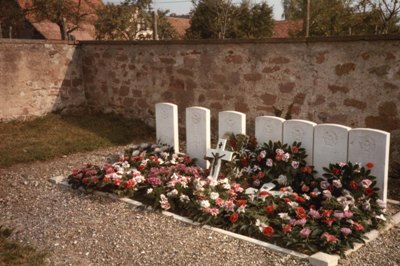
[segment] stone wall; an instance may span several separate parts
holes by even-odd
[[[150,124],[154,124],[154,103],[165,101],[175,103],[179,106],[180,120],[184,120],[184,111],[186,107],[199,105],[211,109],[215,126],[216,114],[222,110],[237,110],[247,114],[247,122],[252,128],[256,115],[274,115],[274,108],[284,109],[284,115],[289,105],[293,104],[292,118],[306,119],[320,123],[338,123],[353,127],[368,127],[391,131],[400,128],[400,117],[397,103],[400,99],[400,38],[360,38],[356,38],[292,40],[210,42],[206,43],[196,42],[128,43],[82,42],[83,73],[88,104],[96,110],[121,113],[135,117],[141,117]]]
[[[18,40],[10,40],[0,39],[0,121],[7,121],[15,119],[24,119],[32,117],[42,116],[50,112],[66,110],[72,110],[86,106],[86,101],[83,84],[82,73],[82,68],[78,50],[74,44],[69,44],[66,42],[57,42]]]

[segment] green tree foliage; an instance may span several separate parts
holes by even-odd
[[[138,0],[134,1],[130,0],[126,0],[126,1],[118,5],[110,3],[99,9],[96,12],[98,19],[95,23],[96,35],[96,39],[107,40],[139,40],[152,39],[152,32],[153,16],[148,10],[149,5],[153,2],[150,0]],[[160,39],[172,39],[178,37],[176,32],[166,18],[167,11],[157,11],[158,19],[158,34]]]
[[[32,0],[32,6],[23,11],[28,13],[32,13],[38,21],[48,20],[58,25],[61,34],[61,38],[64,40],[72,38],[71,33],[76,30],[80,28],[82,22],[86,20],[90,19],[90,16],[93,12],[93,3],[89,0],[62,0],[64,1],[56,0]]]
[[[400,32],[399,22],[400,18],[400,0],[311,0],[310,27],[310,36],[317,36],[360,35],[373,34],[387,34]],[[305,4],[306,0],[282,0],[283,7],[284,11],[282,17],[286,19],[303,19],[305,16]],[[297,35],[304,35],[304,32],[301,32]]]
[[[231,0],[192,0],[195,7],[191,12],[191,24],[186,33],[186,38],[191,39],[215,39],[238,38],[262,38],[271,37],[273,28],[272,9],[266,3],[252,4],[248,1],[244,1],[238,6],[234,5]]]

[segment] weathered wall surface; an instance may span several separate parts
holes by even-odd
[[[292,117],[311,120],[320,123],[338,123],[354,127],[368,127],[391,131],[400,128],[400,117],[397,103],[400,99],[400,38],[389,40],[372,39],[368,41],[356,39],[344,40],[316,41],[211,43],[164,43],[160,44],[118,43],[111,45],[90,42],[82,44],[83,56],[83,69],[88,104],[98,110],[111,111],[142,118],[151,124],[154,120],[154,104],[163,101],[175,103],[179,106],[180,120],[184,120],[184,111],[186,107],[198,105],[211,109],[214,122],[218,111],[224,110],[236,110],[246,113],[248,124],[252,126],[257,115],[274,115],[274,107],[285,110],[293,102]]]
[[[53,111],[70,110],[84,106],[86,103],[83,84],[81,63],[76,46],[63,42],[30,41],[12,40],[14,41],[0,40],[0,121],[6,121],[16,119],[25,119],[31,117],[42,116]]]

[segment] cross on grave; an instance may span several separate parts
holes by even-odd
[[[217,180],[220,171],[221,165],[221,160],[227,161],[231,161],[232,160],[233,152],[227,151],[225,151],[225,148],[227,140],[225,139],[219,139],[218,144],[216,149],[208,149],[207,152],[206,157],[210,158],[214,158],[213,159],[210,170],[210,176],[215,180]]]

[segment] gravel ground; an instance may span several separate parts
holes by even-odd
[[[48,178],[59,175],[68,175],[73,168],[77,168],[88,162],[102,164],[115,153],[123,151],[123,147],[114,147],[87,153],[81,153],[45,162],[22,164],[0,169],[0,224],[16,228],[16,233],[12,236],[17,241],[30,244],[38,249],[47,251],[49,255],[47,262],[52,265],[308,265],[308,262],[211,231],[179,222],[155,212],[136,209],[125,203],[108,198],[92,195],[55,185]],[[400,265],[400,227],[396,227],[383,236],[367,245],[341,263],[348,265]]]

